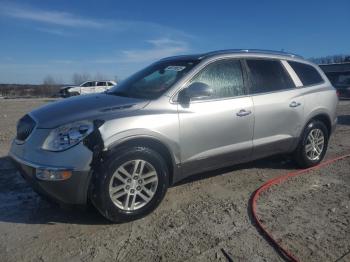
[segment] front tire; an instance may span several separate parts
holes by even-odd
[[[294,153],[294,158],[296,162],[300,167],[305,168],[311,167],[316,165],[320,163],[323,159],[325,155],[327,150],[329,137],[328,130],[324,123],[317,120],[313,120],[308,123],[301,137],[297,148]]]
[[[104,162],[100,172],[96,173],[93,181],[91,198],[94,205],[104,217],[114,222],[124,222],[134,220],[142,217],[150,213],[159,205],[167,190],[169,183],[169,172],[166,163],[159,153],[150,148],[142,147],[132,147],[122,149],[111,156]]]
[[[68,93],[67,97],[79,96],[81,94],[77,92],[66,92]]]

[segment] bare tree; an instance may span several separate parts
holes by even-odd
[[[46,86],[51,86],[56,85],[56,82],[53,76],[49,75],[48,75],[44,78],[43,83],[43,85]]]
[[[98,73],[95,74],[94,79],[94,80],[98,81],[101,80],[107,80],[107,77],[104,75],[98,72]]]
[[[118,76],[119,75],[115,75],[114,77],[114,81],[118,84],[120,80]]]
[[[38,87],[38,94],[36,95],[43,96],[52,96],[57,94],[58,92],[58,86],[57,82],[53,76],[49,75],[48,75],[43,79],[43,83],[42,85]]]
[[[82,83],[91,79],[90,75],[87,73],[74,73],[72,77],[72,82],[76,85],[78,85]]]

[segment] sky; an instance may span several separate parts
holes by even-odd
[[[238,1],[227,0],[205,1],[180,0],[174,1],[94,0],[50,0],[0,1],[0,83],[24,83],[40,84],[46,76],[50,75],[60,83],[71,83],[73,73],[88,74],[93,77],[98,75],[108,79],[122,79],[162,57],[184,54],[198,53],[221,49],[242,48],[281,50],[298,54],[307,58],[337,54],[350,54],[350,0],[320,0]]]

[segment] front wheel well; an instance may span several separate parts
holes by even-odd
[[[319,115],[314,116],[309,122],[313,120],[317,120],[323,123],[324,123],[327,128],[328,134],[329,137],[332,131],[332,127],[330,119],[327,115],[323,114],[319,114]]]
[[[134,138],[111,147],[111,149],[107,151],[107,155],[113,154],[117,152],[123,148],[130,147],[138,146],[139,147],[146,147],[154,150],[160,154],[164,159],[165,160],[169,170],[169,179],[170,179],[169,183],[171,184],[173,179],[174,163],[173,158],[168,147],[161,142],[156,139],[150,138]]]

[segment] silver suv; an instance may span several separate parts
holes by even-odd
[[[163,59],[138,72],[117,86],[104,93],[75,97],[52,103],[31,112],[18,121],[17,135],[12,144],[10,155],[18,165],[21,173],[37,191],[61,203],[84,204],[89,200],[108,219],[116,222],[132,220],[141,217],[155,209],[161,201],[169,186],[190,175],[264,157],[275,154],[290,153],[301,167],[308,167],[318,164],[324,157],[330,136],[336,124],[336,108],[338,100],[335,90],[319,67],[295,55],[270,51],[248,50],[226,50],[197,55],[178,56]]]

